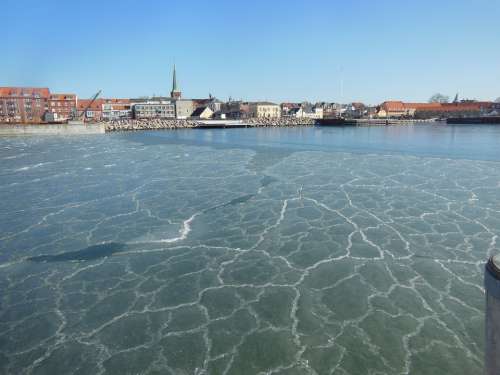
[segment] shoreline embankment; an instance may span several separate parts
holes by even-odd
[[[227,120],[228,126],[221,126],[225,120],[211,122],[211,120],[193,120],[169,119],[131,120],[133,119],[119,120],[114,120],[103,122],[105,124],[106,132],[125,131],[155,130],[172,129],[208,128],[210,128],[212,123],[216,127],[234,128],[241,127],[280,127],[303,126],[310,126],[314,125],[314,120],[310,119],[284,118],[252,118],[248,119],[239,120],[237,124],[231,125],[235,120]]]
[[[104,123],[96,123],[94,124],[29,124],[25,125],[21,124],[0,124],[0,136],[12,136],[35,135],[79,135],[100,134],[104,134],[106,130]]]
[[[95,123],[75,124],[0,124],[0,136],[33,135],[69,135],[102,134],[108,132],[141,131],[150,130],[200,129],[221,128],[267,127],[295,127],[302,126],[307,127],[315,125],[315,120],[306,118],[282,117],[280,118],[253,118],[237,120],[169,119],[127,119],[103,121]],[[434,122],[433,120],[361,119],[350,125],[359,126],[410,125]]]

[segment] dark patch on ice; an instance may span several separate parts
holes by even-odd
[[[260,181],[262,187],[266,187],[273,183],[278,181],[278,179],[274,177],[265,175],[265,176],[262,177]]]
[[[53,255],[40,255],[27,258],[28,261],[37,262],[55,262],[78,261],[88,261],[108,257],[116,253],[123,251],[126,246],[125,244],[112,242],[91,246],[80,250],[69,252],[61,253]]]
[[[224,208],[224,207],[236,205],[248,202],[251,199],[256,195],[254,194],[247,194],[249,195],[244,195],[233,199],[228,202],[209,208],[202,212],[207,213],[216,210],[220,208]]]
[[[255,196],[255,194],[247,194],[249,195],[244,195],[231,200],[227,203],[223,205],[225,206],[234,205],[245,203],[247,202]]]

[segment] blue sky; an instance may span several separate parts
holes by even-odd
[[[75,92],[81,97],[88,97],[101,88],[105,97],[133,97],[156,94],[167,95],[170,90],[172,63],[176,62],[179,84],[185,97],[205,97],[210,93],[224,100],[230,96],[237,99],[264,99],[276,101],[362,101],[375,104],[387,99],[426,101],[433,93],[440,92],[452,96],[458,91],[461,97],[492,100],[500,96],[500,0],[419,1],[373,0],[260,0],[162,1],[96,0],[76,1],[2,0],[2,29],[4,34],[0,62],[0,86],[45,86],[56,92]]]

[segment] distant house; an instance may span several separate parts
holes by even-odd
[[[287,102],[285,103],[281,103],[280,108],[281,106],[281,115],[285,117],[290,116],[295,116],[293,115],[297,112],[295,111],[300,108],[300,104],[298,103],[293,103]]]
[[[217,112],[221,111],[223,103],[223,102],[214,97],[210,95],[209,98],[203,99],[192,99],[194,109],[201,107],[209,107],[214,113]]]
[[[250,110],[248,102],[238,101],[233,101],[231,100],[221,106],[221,114],[224,114],[226,118],[231,119],[244,119],[250,117]]]
[[[386,101],[379,106],[377,112],[377,117],[382,118],[394,118],[409,117],[413,117],[415,113],[415,108],[409,106],[401,101]]]
[[[281,117],[281,111],[280,106],[274,103],[270,102],[250,102],[249,105],[249,113],[251,117],[260,118],[277,118]]]
[[[214,113],[208,106],[206,107],[200,107],[194,110],[195,111],[191,114],[191,118],[196,119],[210,119],[213,117]]]
[[[319,102],[315,104],[315,107],[320,107],[323,111],[323,116],[324,118],[331,117],[338,117],[342,112],[342,105],[337,103],[323,102]]]
[[[290,111],[290,114],[294,117],[299,118],[318,119],[322,119],[323,117],[323,108],[319,106],[313,106],[307,103],[302,105],[298,108],[295,108]]]
[[[366,107],[363,103],[357,102],[352,102],[346,109],[345,116],[351,118],[360,118],[364,117],[367,113],[367,109]]]

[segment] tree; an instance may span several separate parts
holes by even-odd
[[[450,99],[449,97],[439,93],[436,93],[429,99],[429,103],[448,103]]]

